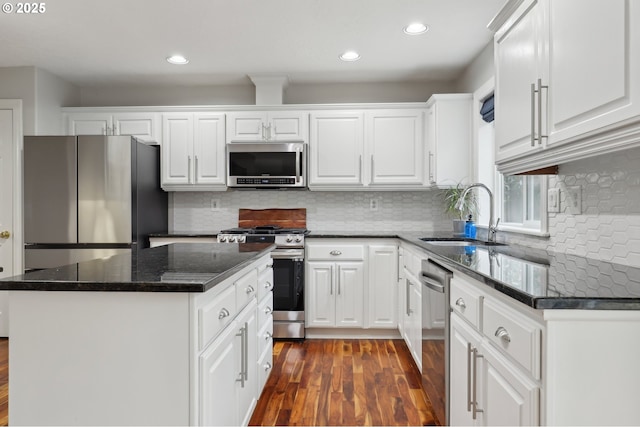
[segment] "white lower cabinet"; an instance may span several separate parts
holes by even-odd
[[[197,354],[197,370],[194,374],[198,385],[196,391],[197,397],[196,425],[247,425],[254,410],[271,368],[272,346],[272,322],[273,300],[271,288],[260,293],[262,298],[259,305],[254,291],[249,295],[246,291],[247,286],[258,290],[261,281],[272,281],[272,262],[270,257],[265,257],[252,267],[244,270],[242,275],[232,277],[225,289],[215,290],[216,294],[212,298],[205,293],[201,297],[207,301],[196,301],[198,330],[208,327],[206,334],[198,334],[201,338],[197,340],[200,344],[196,349],[205,348]],[[215,336],[211,341],[207,338]]]
[[[364,304],[363,300],[364,280],[364,271],[363,262],[323,262],[309,261],[307,265],[307,280],[305,284],[308,303],[306,307],[307,326],[348,327],[360,327],[364,325],[363,318]]]
[[[525,315],[482,289],[483,284],[474,284],[473,279],[455,274],[451,282],[450,302],[452,307],[450,341],[450,424],[454,426],[461,425],[508,425],[512,426],[539,425],[541,409],[540,398],[542,383],[540,379],[542,322],[538,319]]]
[[[367,307],[368,312],[366,326],[370,328],[396,328],[398,323],[396,302],[397,298],[397,286],[394,285],[398,280],[399,275],[398,266],[398,244],[370,244],[368,251],[368,259],[369,295]]]

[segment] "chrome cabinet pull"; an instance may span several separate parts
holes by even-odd
[[[406,279],[406,312],[407,316],[411,315],[410,303],[411,299],[411,292],[410,287],[411,283],[410,283],[409,279]]]
[[[330,283],[330,295],[333,295],[334,274],[334,269],[333,264],[330,269],[330,276],[331,274]]]
[[[434,162],[435,156],[430,150],[429,152],[429,179],[431,183],[435,183],[434,174]]]
[[[222,309],[219,314],[218,318],[221,320],[229,316],[230,314],[230,313],[226,308],[222,308]]]
[[[361,181],[362,181],[362,177],[363,163],[363,158],[361,154],[359,157],[359,176]]]
[[[264,285],[264,288],[268,290],[271,289],[272,285],[271,283],[267,281]]]
[[[374,162],[374,156],[372,153],[371,158],[371,176],[370,181],[373,182],[375,181]]]
[[[341,266],[338,266],[338,271],[337,276],[336,278],[338,295],[342,294],[341,293]]]
[[[272,364],[269,362],[267,362],[263,365],[265,372],[270,370],[272,368]]]
[[[272,313],[273,312],[272,308],[267,306],[264,311],[265,314],[268,315]]]
[[[472,404],[471,391],[472,385],[471,381],[472,373],[471,371],[472,367],[471,363],[471,359],[473,352],[471,343],[467,343],[467,411],[470,412],[471,410]]]
[[[342,254],[342,252],[338,250],[332,250],[329,255],[338,256]]]
[[[501,327],[498,327],[495,333],[495,337],[497,337],[508,343],[512,342],[509,334],[505,327],[499,326]]]
[[[265,335],[265,341],[269,341],[273,336],[271,332],[266,332]]]
[[[475,420],[478,413],[482,413],[483,411],[482,409],[478,409],[477,394],[477,359],[483,357],[480,353],[479,355],[477,348],[473,348],[473,390],[472,401],[473,399],[472,412],[472,419]]]
[[[456,300],[455,304],[461,308],[462,310],[466,309],[466,304],[463,298],[461,297]]]
[[[194,156],[194,182],[197,183],[198,181],[198,155]]]
[[[531,147],[534,147],[536,139],[535,134],[535,94],[536,92],[535,87],[535,83],[532,83],[531,86],[531,133],[530,137],[531,143]]]
[[[191,158],[190,154],[187,158],[188,162],[188,167],[187,176],[188,182],[191,182]]]
[[[246,370],[247,366],[247,346],[248,342],[247,337],[247,326],[245,322],[245,325],[240,329],[239,333],[236,333],[236,336],[241,338],[241,370],[238,377],[235,382],[241,382],[241,387],[244,388],[247,378],[247,374]]]
[[[246,289],[246,291],[245,291],[247,295],[248,295],[254,292],[255,290],[250,284]]]

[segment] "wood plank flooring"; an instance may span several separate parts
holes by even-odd
[[[337,425],[360,426],[439,425],[438,420],[421,387],[420,373],[412,360],[408,349],[402,340],[322,340],[308,339],[304,341],[276,341],[274,347],[274,368],[255,410],[249,425]]]
[[[9,342],[8,338],[0,338],[0,426],[8,426],[8,348]]]

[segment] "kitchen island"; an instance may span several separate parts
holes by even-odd
[[[269,349],[258,348],[257,332],[268,328],[271,318],[257,313],[258,301],[270,302],[272,281],[271,244],[213,244],[177,244],[45,270],[31,272],[0,281],[0,290],[10,290],[10,377],[9,421],[10,425],[185,425],[246,423],[261,390],[257,357]],[[238,376],[245,378],[241,383],[236,381]]]

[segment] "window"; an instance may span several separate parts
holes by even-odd
[[[547,230],[546,199],[547,183],[547,176],[505,176],[498,172],[495,166],[494,157],[493,87],[493,81],[489,81],[474,94],[475,108],[474,118],[475,128],[475,143],[474,152],[476,180],[485,184],[491,188],[494,194],[495,219],[500,218],[499,230],[519,232],[546,236]],[[479,203],[480,209],[477,223],[481,226],[487,226],[489,219],[489,197],[479,193]]]

